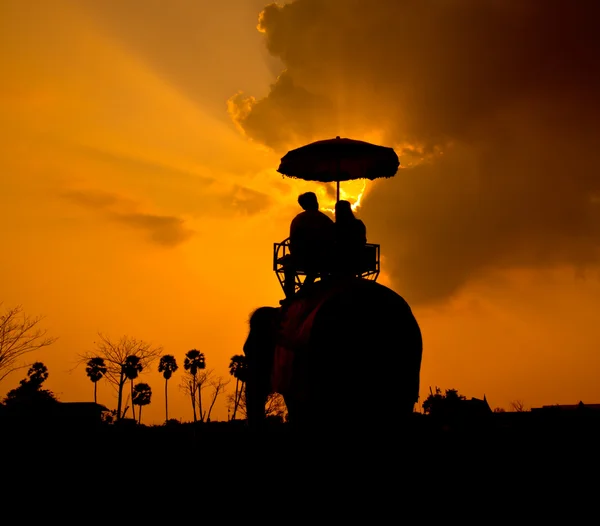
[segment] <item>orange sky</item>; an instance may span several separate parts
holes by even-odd
[[[80,353],[92,351],[98,330],[116,339],[124,334],[160,345],[182,365],[185,352],[193,347],[205,352],[208,368],[228,380],[229,357],[241,353],[249,312],[259,305],[276,305],[283,293],[271,268],[272,243],[285,238],[299,191],[317,190],[325,207],[331,206],[333,188],[283,179],[275,170],[285,150],[336,133],[384,143],[397,149],[403,168],[394,179],[369,183],[358,215],[366,221],[370,241],[382,243],[383,281],[413,304],[424,334],[422,397],[431,387],[455,388],[470,398],[486,395],[491,405],[505,407],[518,398],[529,407],[555,403],[600,402],[600,326],[595,322],[600,303],[597,251],[598,134],[590,124],[598,109],[587,95],[596,78],[577,85],[578,62],[555,83],[549,57],[533,78],[513,83],[526,62],[503,74],[501,81],[472,73],[489,68],[461,69],[460,63],[484,64],[473,50],[480,33],[453,29],[451,16],[443,17],[449,27],[436,27],[410,2],[401,2],[403,14],[433,33],[457,77],[451,77],[417,31],[396,32],[398,50],[380,62],[349,51],[347,35],[360,31],[366,45],[368,31],[399,13],[377,8],[363,16],[355,4],[331,31],[323,29],[342,1],[297,0],[291,9],[269,8],[258,32],[256,26],[264,1],[240,0],[212,4],[179,0],[168,4],[130,0],[120,2],[7,0],[0,6],[2,85],[0,89],[0,230],[5,248],[0,263],[0,299],[5,307],[22,304],[27,314],[47,316],[42,325],[60,340],[32,356],[49,367],[47,386],[63,401],[92,400],[93,388],[82,367],[72,370]],[[155,370],[142,376],[154,388],[153,403],[144,410],[144,423],[161,423],[164,418],[163,380]],[[178,371],[170,384],[170,417],[192,420],[191,406],[179,388]],[[537,4],[533,0],[502,15],[513,24],[517,40]],[[101,382],[98,401],[112,408],[117,404],[111,387]],[[16,386],[25,373],[17,372],[0,383],[0,397]],[[509,48],[489,45],[486,49],[503,50],[495,64],[512,64]],[[228,418],[224,397],[214,409],[213,420]],[[348,56],[359,61],[354,77],[348,78]],[[404,77],[387,69],[400,59]],[[361,185],[343,184],[351,199]],[[451,0],[443,5],[469,5],[466,0]],[[446,90],[435,89],[442,74]]]

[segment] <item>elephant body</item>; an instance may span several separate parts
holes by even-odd
[[[260,307],[251,315],[249,333],[244,347],[248,368],[246,399],[249,424],[255,425],[264,420],[264,404],[269,393],[279,393],[284,397],[290,422],[299,426],[349,424],[367,420],[380,421],[411,414],[418,399],[422,349],[422,338],[419,325],[406,301],[392,290],[374,281],[358,278],[352,278],[336,282],[318,281],[283,307]]]

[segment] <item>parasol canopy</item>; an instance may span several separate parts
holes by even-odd
[[[400,163],[397,155],[393,148],[377,145],[363,141],[338,137],[334,139],[322,140],[311,143],[290,151],[283,157],[277,171],[285,176],[309,181],[337,183],[337,198],[339,202],[339,182],[362,179],[391,178],[397,173]]]

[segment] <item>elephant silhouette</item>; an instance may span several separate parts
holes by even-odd
[[[339,283],[318,281],[297,298],[280,307],[259,307],[250,315],[248,335],[244,345],[247,366],[246,397],[247,418],[250,426],[258,427],[265,421],[265,404],[269,394],[278,393],[282,395],[287,406],[289,423],[299,428],[307,428],[315,424],[318,428],[355,426],[364,422],[396,421],[411,414],[418,399],[423,344],[420,327],[408,303],[396,292],[372,280],[353,278]]]

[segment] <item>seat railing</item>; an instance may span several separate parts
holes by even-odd
[[[368,243],[364,247],[360,267],[361,272],[360,277],[376,281],[380,272],[380,244]],[[285,279],[284,272],[286,264],[290,264],[291,260],[290,245],[290,240],[287,238],[281,242],[274,243],[273,258],[273,268],[283,289]],[[306,270],[296,265],[294,267],[296,292],[301,288],[306,274]],[[326,272],[327,275],[335,274],[335,269],[331,272]],[[323,276],[319,275],[317,279]]]

